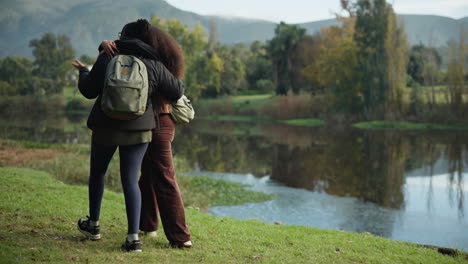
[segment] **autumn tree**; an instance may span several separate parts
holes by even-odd
[[[463,97],[465,90],[465,73],[466,69],[465,65],[468,52],[466,45],[466,32],[462,29],[460,33],[460,38],[459,42],[453,41],[450,42],[450,49],[448,69],[448,86],[450,98],[450,102],[453,111],[455,115],[460,116],[463,114],[462,111]]]
[[[386,57],[387,61],[386,64],[388,80],[388,87],[386,103],[386,108],[385,110],[387,119],[393,119],[403,114],[403,103],[404,89],[406,88],[408,56],[408,42],[404,26],[398,23],[397,18],[392,8],[389,4],[387,7],[387,29],[385,43]]]
[[[320,84],[324,87],[328,105],[335,111],[349,113],[360,113],[362,106],[362,102],[361,87],[359,82],[360,72],[355,70],[358,65],[357,48],[353,39],[354,33],[354,18],[347,19],[341,18],[343,23],[342,27],[336,26],[322,29],[321,34],[322,41],[320,51],[320,56],[317,63],[314,67],[314,71],[319,78]]]
[[[297,45],[293,52],[292,57],[294,62],[293,67],[293,73],[292,77],[293,89],[295,91],[303,91],[315,94],[323,92],[323,86],[320,82],[317,70],[317,66],[321,53],[323,40],[321,34],[316,34],[312,36],[306,35]]]

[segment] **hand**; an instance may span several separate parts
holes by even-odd
[[[103,48],[99,54],[100,55],[102,55],[104,53],[111,58],[117,52],[119,52],[116,45],[114,41],[108,40],[103,40],[101,44],[102,49]]]
[[[72,62],[72,66],[79,70],[80,69],[83,67],[86,67],[80,60],[76,59]]]

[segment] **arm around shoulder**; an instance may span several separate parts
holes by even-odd
[[[157,91],[166,99],[172,102],[176,102],[180,98],[181,98],[184,93],[185,88],[182,81],[175,78],[169,70],[160,62],[156,62],[156,72],[158,77],[157,80]]]

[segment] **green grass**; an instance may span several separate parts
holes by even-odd
[[[428,123],[417,123],[398,121],[370,121],[368,122],[361,122],[352,125],[355,127],[363,129],[388,129],[409,130],[468,130],[468,125],[448,125]]]
[[[250,123],[238,123],[240,124],[235,124],[237,125],[232,128],[233,127],[228,127],[226,128],[222,126],[217,127],[217,129],[212,129],[212,127],[208,126],[198,126],[194,129],[200,133],[214,135],[220,135],[243,136],[264,136],[265,134],[259,127]],[[205,118],[199,118],[202,119],[210,120],[211,119]],[[219,120],[212,120],[215,121],[221,121]]]
[[[235,109],[239,112],[245,112],[255,110],[257,110],[267,102],[270,100],[273,95],[269,94],[261,94],[257,95],[253,95],[233,96],[232,98],[233,104]]]
[[[265,118],[253,116],[207,116],[199,118],[202,119],[214,121],[218,121],[241,122],[251,122],[262,123],[260,122],[267,123],[283,123],[288,125],[301,126],[308,126],[310,127],[321,126],[325,124],[325,121],[318,119],[298,119],[282,120],[269,118]]]
[[[175,157],[174,162],[177,169],[179,186],[184,198],[184,205],[199,208],[206,212],[210,206],[243,204],[249,202],[261,202],[273,199],[273,195],[245,190],[246,185],[214,179],[207,177],[198,177],[184,176],[184,172],[191,170],[185,162],[181,158]],[[48,149],[53,150],[57,153],[56,158],[48,162],[44,162],[32,160],[21,165],[47,172],[60,181],[68,184],[79,185],[86,185],[88,181],[89,169],[89,159],[90,145],[51,144],[33,143],[34,142],[8,140],[0,139],[0,149],[5,149],[14,152],[17,147],[25,148],[32,151],[39,149]],[[121,192],[121,188],[119,162],[119,155],[117,151],[109,165],[106,175],[106,188],[114,191]],[[9,166],[8,161],[5,161],[7,166]],[[0,164],[4,163],[0,160]]]
[[[192,205],[197,201],[187,202],[187,199],[193,200],[190,194],[201,194],[209,198],[208,206],[236,205],[254,202],[263,202],[268,200],[272,200],[274,196],[270,194],[267,194],[243,189],[249,185],[213,179],[209,177],[201,177],[185,176],[180,178],[179,176],[178,183],[188,190],[184,198],[185,202]]]
[[[47,173],[29,169],[9,168],[0,168],[0,246],[0,263],[167,263],[370,263],[419,263],[432,264],[468,263],[462,255],[455,257],[444,256],[435,251],[409,243],[394,241],[366,234],[359,234],[305,227],[268,224],[254,220],[242,221],[229,218],[221,218],[202,213],[194,209],[187,209],[187,219],[192,235],[194,248],[187,250],[169,248],[166,240],[161,231],[158,238],[142,238],[144,249],[143,253],[131,254],[119,251],[119,246],[125,238],[126,222],[123,195],[106,190],[103,200],[101,226],[102,240],[95,242],[84,240],[76,229],[76,219],[87,214],[87,188],[83,186],[69,186],[55,180]]]
[[[290,120],[286,120],[280,122],[290,125],[301,126],[321,126],[325,124],[325,121],[318,119],[294,119]]]
[[[231,116],[225,115],[227,116],[208,116],[200,117],[200,119],[210,120],[215,121],[224,121],[243,122],[275,122],[275,119],[265,118],[253,116]]]

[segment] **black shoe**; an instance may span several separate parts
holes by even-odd
[[[129,252],[142,252],[142,244],[140,240],[135,240],[131,242],[130,243],[127,239],[124,244],[121,247],[122,250]]]
[[[100,232],[100,228],[99,226],[95,226],[91,227],[89,224],[90,220],[89,221],[89,216],[87,216],[87,220],[83,218],[79,219],[77,226],[78,226],[78,230],[85,235],[88,239],[93,240],[97,240],[101,239]]]

